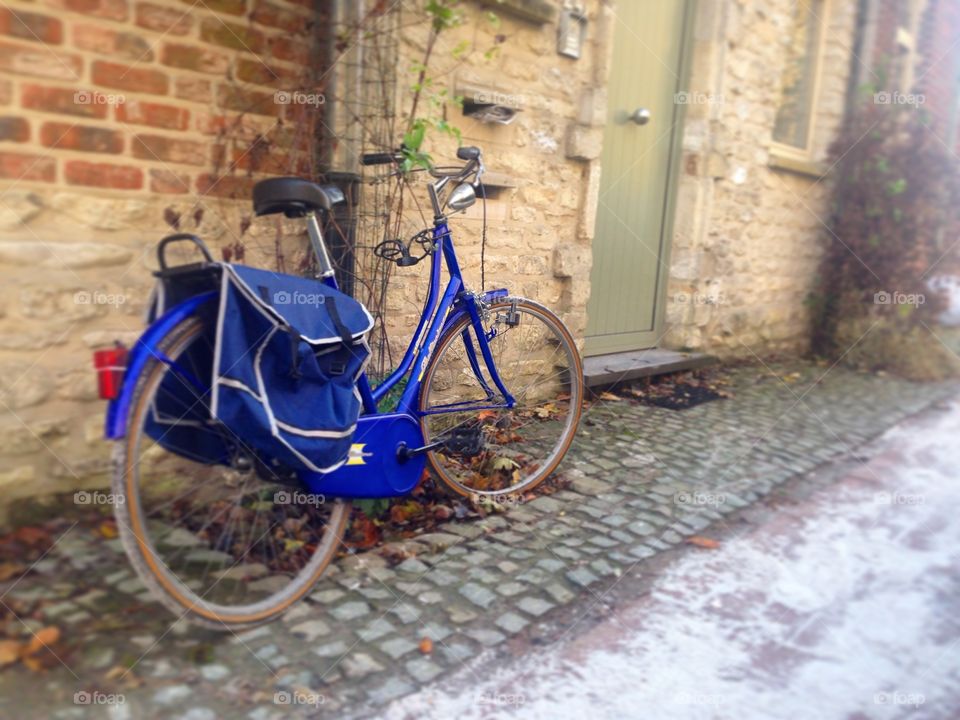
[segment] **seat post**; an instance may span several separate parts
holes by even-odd
[[[335,273],[334,269],[330,260],[317,217],[315,212],[307,214],[307,229],[311,244],[318,260],[319,270],[318,277],[323,278],[332,277]]]

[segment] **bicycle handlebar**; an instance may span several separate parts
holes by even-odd
[[[478,165],[482,168],[482,153],[479,147],[473,146],[462,146],[457,149],[456,154],[458,159],[468,162],[462,169],[441,171],[435,168],[430,169],[430,173],[436,178],[465,176],[474,171]],[[403,161],[404,155],[402,149],[391,152],[368,153],[361,155],[361,164],[365,166],[399,163]]]
[[[390,164],[402,161],[403,155],[399,150],[395,152],[369,153],[361,155],[361,164],[365,166],[374,165]]]

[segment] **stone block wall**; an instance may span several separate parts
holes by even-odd
[[[507,125],[487,123],[465,116],[454,104],[444,109],[446,119],[462,132],[462,144],[482,147],[491,185],[487,208],[486,289],[507,286],[513,292],[535,299],[558,312],[579,339],[586,329],[586,301],[589,296],[591,245],[599,184],[599,160],[606,109],[606,85],[612,12],[609,4],[593,0],[585,4],[588,26],[587,42],[578,61],[557,54],[557,20],[540,23],[520,16],[508,8],[526,3],[491,3],[463,5],[466,22],[444,35],[432,59],[431,74],[466,101],[489,99],[521,108],[514,121]],[[460,259],[471,290],[480,290],[480,240],[483,212],[479,202],[465,214],[451,217]],[[415,77],[406,69],[421,60],[428,28],[422,23],[405,23],[401,48],[399,117],[410,113],[410,93],[405,91]],[[411,314],[418,311],[424,296],[425,265],[397,275],[410,287],[403,305]],[[427,148],[438,164],[463,164],[455,158],[456,142],[434,132]],[[429,211],[422,216],[411,213],[411,232],[430,222]],[[392,333],[400,342],[408,336],[401,331]],[[421,206],[428,207],[425,193],[419,192]],[[472,48],[466,54],[455,50],[459,46]],[[498,16],[494,23],[488,20],[490,10]]]
[[[218,0],[195,4],[173,0],[11,0],[0,7],[0,507],[25,495],[40,495],[106,482],[108,448],[101,438],[104,403],[98,400],[90,353],[119,339],[129,343],[139,334],[155,267],[154,246],[174,225],[203,237],[215,252],[244,245],[251,263],[272,262],[276,256],[277,220],[253,220],[249,230],[249,188],[263,174],[310,170],[302,114],[316,107],[307,95],[278,97],[275,92],[304,87],[317,19],[312,0]],[[294,264],[303,244],[287,242],[287,263]]]
[[[665,344],[669,347],[702,350],[722,356],[752,357],[780,351],[799,352],[806,349],[809,335],[809,317],[805,301],[814,284],[830,209],[830,182],[817,174],[842,123],[855,34],[856,2],[828,1],[820,88],[816,102],[812,164],[806,172],[779,168],[772,137],[793,0],[733,0],[721,3],[699,2],[695,27],[690,90],[683,144],[683,156],[667,300]]]

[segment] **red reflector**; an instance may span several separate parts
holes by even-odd
[[[126,348],[118,344],[115,348],[94,351],[94,366],[97,371],[98,379],[98,391],[101,399],[112,400],[119,396],[126,367],[128,352]]]

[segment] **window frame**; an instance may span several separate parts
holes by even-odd
[[[833,0],[822,0],[822,9],[818,18],[820,29],[815,56],[816,66],[814,74],[809,107],[809,120],[807,129],[805,146],[801,148],[778,141],[772,137],[776,127],[771,128],[771,154],[774,158],[774,165],[789,167],[799,164],[813,164],[817,161],[814,143],[821,100],[821,86],[827,37],[832,15]],[[796,0],[805,3],[809,9],[817,0]],[[781,106],[779,102],[776,107],[778,112]]]

